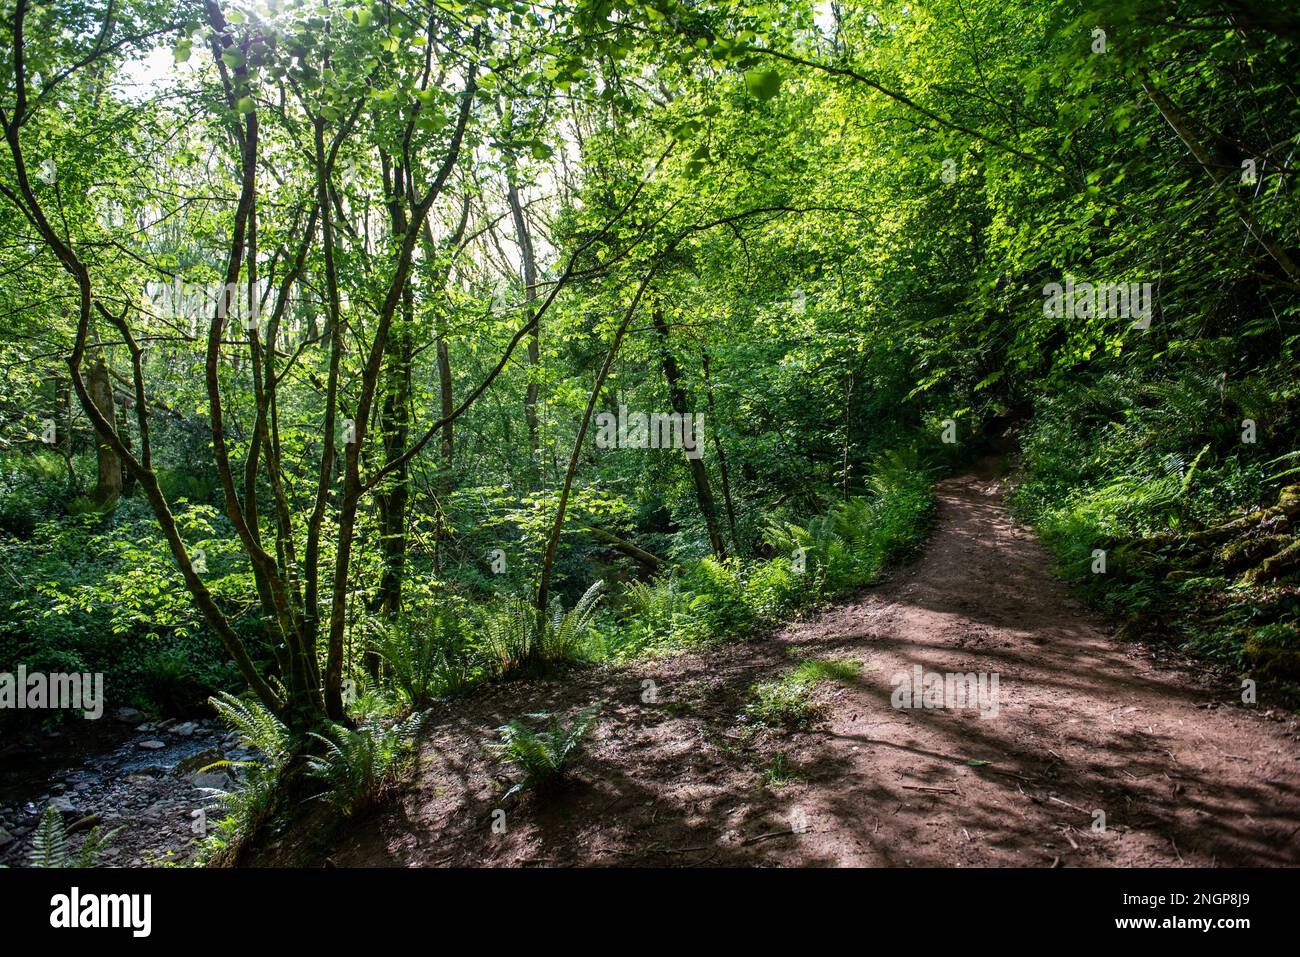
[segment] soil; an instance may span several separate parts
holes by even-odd
[[[434,712],[413,781],[389,805],[335,830],[318,818],[291,830],[260,853],[254,863],[341,866],[1199,866],[1300,864],[1300,728],[1293,713],[1242,701],[1240,685],[1156,646],[1113,640],[1110,629],[1079,605],[1053,573],[1047,552],[1006,512],[1004,485],[987,464],[981,471],[939,483],[936,528],[921,557],[860,597],[769,636],[618,668],[595,668],[553,681],[500,685]],[[600,699],[605,707],[571,783],[555,793],[502,800],[511,775],[483,750],[499,725],[532,711],[572,713]],[[739,720],[753,683],[781,676],[808,657],[846,659],[861,664],[860,680],[818,685],[824,723],[807,731],[753,730]],[[920,666],[927,672],[998,674],[997,716],[971,708],[894,708],[894,676]]]

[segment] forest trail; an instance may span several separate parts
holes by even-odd
[[[1009,518],[1002,482],[987,468],[938,484],[938,521],[921,557],[863,596],[760,640],[568,676],[563,682],[495,687],[435,714],[414,785],[393,805],[356,824],[329,851],[307,852],[298,831],[271,845],[269,861],[358,865],[657,865],[1075,866],[1300,864],[1300,728],[1284,711],[1240,704],[1238,689],[1162,660],[1140,644],[1120,644],[1070,597],[1032,533]],[[482,752],[497,725],[529,711],[573,709],[600,698],[607,704],[573,786],[550,797],[502,805],[497,765]],[[787,673],[798,657],[847,658],[863,665],[859,682],[821,685],[827,723],[808,732],[748,732],[737,720],[753,682]],[[919,665],[927,672],[993,672],[999,676],[997,717],[984,718],[975,710],[893,708],[893,677]],[[796,777],[780,787],[763,781],[779,751]],[[642,703],[645,681],[654,681],[658,702]],[[492,830],[496,808],[505,810],[505,833]],[[1094,830],[1095,810],[1105,813],[1105,832]]]

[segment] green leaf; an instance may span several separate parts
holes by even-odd
[[[772,99],[779,91],[782,81],[780,74],[775,71],[750,71],[745,74],[745,81],[748,92],[763,101]]]

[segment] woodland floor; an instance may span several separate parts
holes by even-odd
[[[1011,519],[1003,502],[1005,488],[989,466],[937,485],[938,521],[920,558],[858,598],[767,637],[612,669],[573,672],[561,681],[500,685],[434,712],[414,781],[392,803],[349,826],[322,849],[309,821],[256,855],[256,863],[352,866],[795,865],[1064,866],[1300,865],[1300,725],[1285,710],[1241,705],[1237,686],[1157,647],[1113,641],[1109,629],[1070,597],[1032,533]],[[571,786],[556,794],[503,804],[499,765],[482,751],[503,722],[537,710],[571,712],[601,698],[606,706]],[[819,686],[827,721],[808,732],[749,731],[737,720],[753,683],[787,673],[799,657],[846,658],[863,664],[860,682]],[[998,672],[1000,715],[986,721],[974,710],[894,710],[890,677],[918,665],[937,672]],[[765,784],[763,772],[781,751],[798,777],[782,787]],[[656,682],[658,704],[642,704],[643,680]],[[506,810],[506,832],[492,832],[493,810]],[[1096,808],[1107,815],[1104,834],[1091,829]]]

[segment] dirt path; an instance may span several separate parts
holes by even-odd
[[[362,865],[931,865],[935,866],[1282,865],[1300,863],[1300,728],[1289,713],[1241,705],[1234,688],[1161,663],[1140,645],[1117,645],[1052,576],[1046,552],[1005,512],[1000,484],[989,476],[970,475],[940,483],[938,524],[922,557],[865,596],[769,638],[617,670],[600,669],[560,683],[499,688],[439,713],[415,785],[397,804],[356,825],[339,846],[313,851],[293,835],[271,850],[270,860]],[[547,800],[502,806],[497,766],[481,752],[497,724],[528,711],[573,709],[601,697],[607,706],[576,786]],[[863,665],[861,681],[824,689],[828,723],[811,733],[750,735],[736,720],[753,682],[788,672],[797,657],[849,658]],[[985,718],[976,710],[894,708],[892,678],[919,665],[927,672],[998,674],[997,715]],[[778,753],[797,778],[779,787],[764,780]],[[493,811],[505,810],[505,833],[493,832]],[[642,703],[646,680],[653,681],[658,702]],[[1097,810],[1105,813],[1105,831],[1094,830]]]

